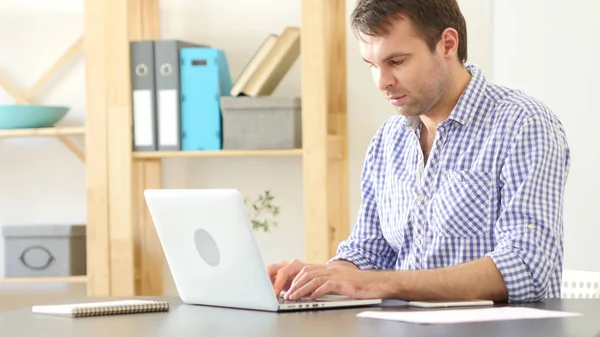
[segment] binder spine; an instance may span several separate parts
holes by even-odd
[[[179,41],[175,40],[159,40],[155,42],[155,66],[157,97],[158,146],[158,149],[162,151],[176,151],[181,150],[181,132],[180,109],[180,67],[179,52],[181,45]]]
[[[157,151],[157,146],[156,111],[154,57],[154,41],[131,41],[130,46],[131,76],[132,106],[133,147],[134,151]]]
[[[221,50],[214,48],[183,48],[181,52],[181,81],[182,101],[181,105],[182,121],[182,151],[195,151],[218,150],[222,149],[222,118],[220,104],[220,96],[230,94],[231,86],[231,80],[225,55]]]

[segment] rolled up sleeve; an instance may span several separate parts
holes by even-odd
[[[508,292],[510,302],[526,302],[537,301],[547,297],[555,297],[558,290],[550,288],[550,282],[557,268],[562,268],[563,244],[563,195],[569,168],[570,155],[567,141],[561,126],[558,122],[543,114],[536,114],[526,118],[511,141],[509,150],[501,171],[500,180],[501,202],[500,213],[494,229],[497,242],[495,250],[487,254],[494,262],[505,282]]]
[[[371,141],[368,148],[361,176],[361,191],[362,201],[359,209],[358,218],[350,236],[339,244],[336,255],[328,263],[338,260],[346,260],[353,263],[360,269],[392,269],[395,264],[395,252],[384,238],[380,228],[380,224],[374,186],[374,176],[377,172],[378,167],[381,167],[381,159],[383,155],[382,136],[385,124],[377,132]]]

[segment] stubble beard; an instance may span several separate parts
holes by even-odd
[[[424,95],[419,98],[413,98],[414,101],[407,105],[395,107],[398,113],[403,116],[410,117],[419,117],[429,112],[437,105],[438,105],[448,90],[450,83],[450,79],[449,74],[439,68],[433,76],[431,77],[439,79],[428,83],[426,83],[421,91]]]

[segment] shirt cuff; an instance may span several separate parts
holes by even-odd
[[[535,294],[532,277],[528,267],[516,253],[510,250],[507,249],[503,250],[498,250],[487,254],[493,261],[503,277],[508,291],[508,302],[527,302],[537,300],[534,295]]]
[[[359,254],[350,252],[344,252],[338,254],[333,258],[328,261],[327,264],[335,261],[344,260],[348,261],[356,265],[359,269],[363,270],[372,269],[379,269],[374,265],[367,259]]]

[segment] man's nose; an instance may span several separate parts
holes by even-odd
[[[388,71],[383,70],[380,68],[377,70],[379,71],[377,83],[377,87],[381,90],[384,91],[394,86],[395,82],[395,77]]]

